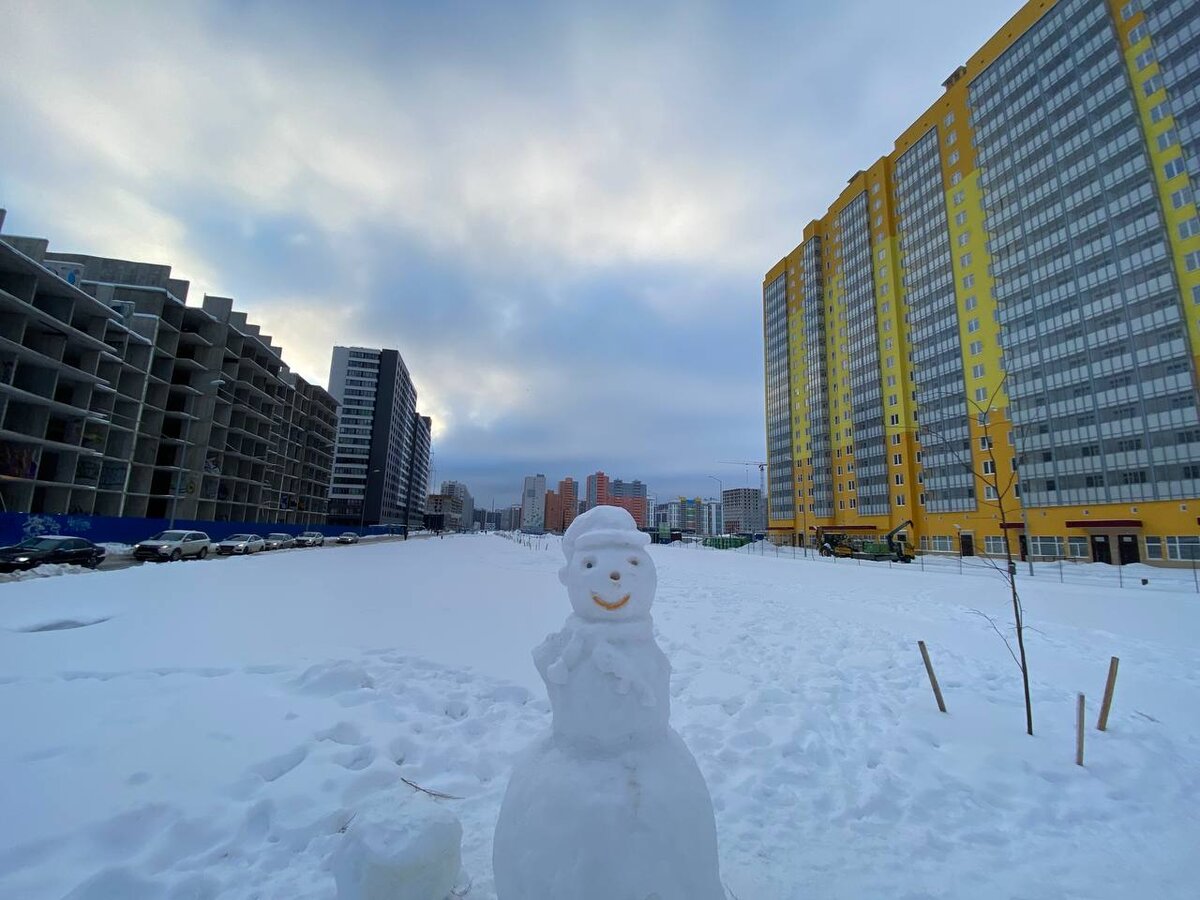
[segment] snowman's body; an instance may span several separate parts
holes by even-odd
[[[627,512],[601,506],[576,520],[563,543],[569,561],[560,574],[576,612],[534,652],[535,663],[546,684],[553,711],[553,729],[522,757],[512,774],[496,829],[493,860],[498,898],[507,900],[722,900],[713,812],[707,787],[691,753],[669,724],[669,663],[655,641],[649,611],[656,583],[653,565]]]
[[[560,631],[549,636],[534,652],[534,661],[545,683],[554,713],[554,732],[560,742],[584,751],[617,752],[663,739],[668,729],[670,664],[655,641],[649,618],[611,624],[590,622],[572,614]]]

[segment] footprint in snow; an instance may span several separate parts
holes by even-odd
[[[266,782],[274,782],[296,768],[307,756],[307,748],[301,745],[286,753],[271,758],[251,767],[250,771],[259,776]]]
[[[366,743],[366,739],[355,724],[342,720],[330,728],[316,733],[316,739],[322,741],[328,741],[344,745],[356,746]]]
[[[371,746],[361,746],[342,752],[333,758],[336,763],[346,769],[352,771],[360,771],[368,767],[375,760],[376,752]]]

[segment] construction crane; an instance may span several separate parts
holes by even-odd
[[[757,466],[760,474],[760,490],[765,497],[765,471],[768,464],[764,461],[718,461],[718,464],[735,465],[743,466],[747,467],[747,475],[749,466]]]

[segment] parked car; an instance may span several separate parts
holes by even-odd
[[[300,547],[324,546],[324,535],[318,532],[309,531],[299,534],[295,539],[295,546]]]
[[[265,542],[263,538],[254,534],[237,534],[229,537],[217,544],[217,554],[224,555],[243,554],[247,555],[265,549]]]
[[[157,534],[135,545],[133,549],[134,559],[143,560],[176,561],[188,557],[203,559],[208,555],[211,542],[209,536],[202,532],[178,530],[169,530]]]
[[[265,541],[265,549],[269,550],[284,549],[288,549],[295,546],[295,542],[291,535],[283,533],[271,533],[266,536]]]
[[[94,569],[103,561],[106,551],[88,540],[76,537],[50,535],[27,539],[14,546],[0,548],[0,572],[10,573],[16,571],[28,570],[44,564],[72,564]]]
[[[357,544],[360,539],[358,534],[354,532],[345,532],[336,537],[336,543],[341,544]]]

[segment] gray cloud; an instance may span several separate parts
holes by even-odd
[[[0,16],[9,32],[0,78],[0,204],[10,207],[8,230],[44,234],[56,247],[169,262],[200,291],[231,294],[281,343],[294,369],[323,381],[333,342],[398,347],[415,375],[423,409],[435,416],[437,475],[465,480],[481,495],[515,498],[524,472],[582,476],[596,468],[649,480],[659,493],[712,493],[717,459],[756,459],[763,454],[760,294],[761,273],[795,244],[806,221],[822,211],[848,175],[889,149],[894,136],[936,98],[939,81],[1001,23],[996,10],[938,0],[906,4],[856,2],[817,8],[797,5],[637,4],[313,5],[265,3],[41,3],[0,0]]]

